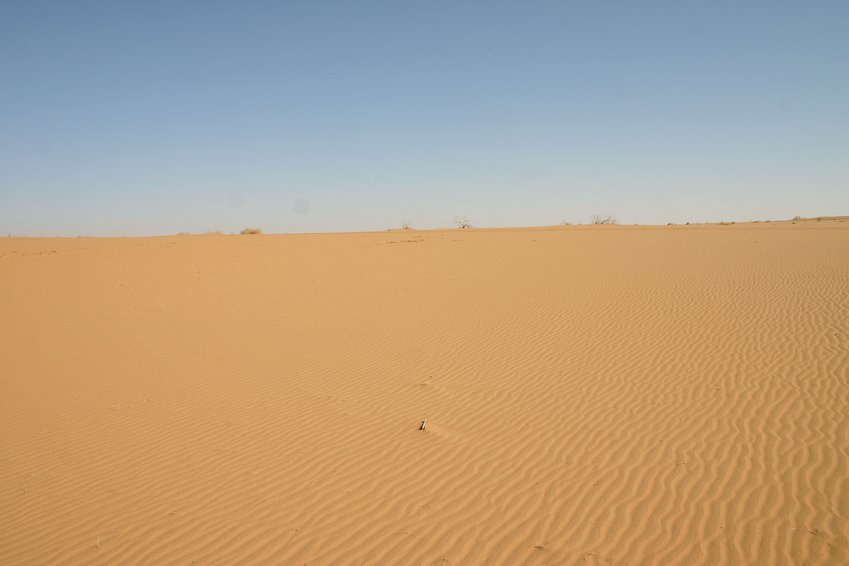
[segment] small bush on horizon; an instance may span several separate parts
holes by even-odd
[[[455,217],[453,221],[456,226],[460,229],[468,229],[472,227],[472,225],[466,216],[461,217]]]
[[[614,225],[618,223],[617,219],[611,215],[605,216],[598,214],[593,214],[591,217],[591,224],[596,225]]]
[[[251,235],[262,234],[262,230],[257,228],[244,228],[240,233],[240,234],[245,235]]]

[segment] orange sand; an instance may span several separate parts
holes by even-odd
[[[202,236],[111,239],[1,239],[0,257],[0,565],[15,564],[630,564],[847,564],[849,555],[849,221],[646,227],[600,227],[302,235]]]

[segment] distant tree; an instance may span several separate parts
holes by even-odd
[[[472,225],[467,217],[463,216],[464,217],[455,217],[453,221],[456,226],[460,229],[467,229],[472,227]]]
[[[606,216],[599,214],[593,214],[591,217],[591,224],[596,225],[613,225],[618,223],[617,219],[612,216]]]

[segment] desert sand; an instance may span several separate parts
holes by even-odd
[[[123,564],[629,564],[849,564],[849,220],[835,220],[680,226],[600,226],[298,235],[209,235],[142,238],[0,238],[0,565]]]

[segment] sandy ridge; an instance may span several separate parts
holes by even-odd
[[[684,227],[421,232],[414,243],[385,246],[398,234],[17,241],[2,241],[3,351],[0,374],[9,393],[0,402],[2,429],[0,563],[89,563],[534,564],[709,564],[840,563],[849,559],[849,442],[849,316],[849,229],[837,221],[815,223]],[[57,254],[7,254],[44,248]],[[429,418],[428,431],[417,431],[420,418]]]

